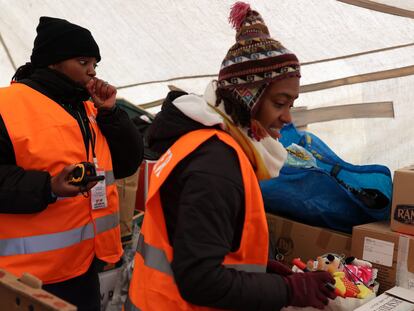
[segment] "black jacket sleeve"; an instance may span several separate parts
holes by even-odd
[[[287,303],[287,287],[284,281],[280,276],[273,274],[244,272],[224,267],[222,263],[225,256],[239,247],[244,216],[244,190],[238,160],[233,150],[223,143],[213,139],[205,143],[176,169],[162,188],[161,196],[164,210],[173,208],[177,211],[166,211],[167,228],[174,251],[172,266],[176,283],[183,298],[193,304],[218,308],[236,310],[279,310]],[[175,197],[170,193],[173,189],[179,194]],[[168,201],[169,207],[164,206]]]
[[[114,174],[116,179],[127,177],[135,173],[143,158],[143,153],[144,149],[142,137],[126,112],[116,106],[114,110],[102,110],[98,112],[97,121],[99,127],[106,138],[110,149],[113,165]]]
[[[29,213],[35,213],[44,210],[52,200],[51,196],[50,175],[48,172],[38,171],[29,171],[17,166],[13,146],[2,118],[0,115],[0,213],[10,213],[14,214]]]

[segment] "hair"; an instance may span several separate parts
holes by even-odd
[[[216,95],[217,99],[215,105],[218,106],[223,101],[226,114],[230,116],[235,125],[245,128],[250,126],[251,118],[251,112],[249,107],[240,99],[236,98],[235,94],[232,89],[216,88]]]
[[[33,73],[35,69],[35,65],[34,67],[33,64],[29,62],[27,62],[27,63],[19,67],[16,71],[12,78],[12,81],[19,81],[23,79],[25,79],[31,76]]]

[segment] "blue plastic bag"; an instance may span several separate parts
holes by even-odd
[[[263,197],[266,211],[304,223],[311,225],[325,227],[344,232],[350,233],[353,226],[365,223],[389,219],[392,193],[392,186],[391,171],[384,165],[353,165],[342,160],[321,140],[316,136],[308,132],[298,131],[292,124],[284,127],[281,132],[282,136],[280,141],[286,148],[293,143],[303,147],[312,153],[316,160],[317,167],[291,167],[286,165],[282,168],[279,177],[260,182]]]

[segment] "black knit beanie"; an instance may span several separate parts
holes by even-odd
[[[101,58],[99,48],[90,31],[80,26],[71,23],[66,20],[57,18],[42,16],[36,29],[37,35],[35,39],[31,57],[31,62],[34,67],[43,67],[76,57],[82,56],[89,57],[95,57],[98,63]]]

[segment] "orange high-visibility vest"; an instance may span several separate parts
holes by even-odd
[[[112,167],[111,155],[105,138],[98,127],[95,118],[97,112],[92,102],[85,102],[85,107],[91,126],[96,134],[95,145],[95,152],[98,162],[99,168],[105,170],[107,208],[91,210],[91,198],[80,196],[60,198],[41,212],[32,214],[0,214],[0,267],[18,276],[25,272],[33,274],[45,283],[60,282],[80,275],[86,272],[95,256],[109,263],[117,262],[122,254],[119,223],[118,198]],[[27,170],[47,171],[53,176],[58,174],[65,166],[87,160],[85,145],[78,123],[63,107],[42,94],[23,84],[15,83],[8,87],[0,89],[0,112],[13,146],[17,165]],[[90,149],[89,162],[93,158]]]
[[[249,161],[239,145],[225,132],[209,129],[203,129],[191,132],[183,136],[161,157],[153,168],[143,224],[135,257],[134,270],[129,290],[129,296],[124,309],[128,311],[188,310],[215,310],[211,308],[197,306],[189,303],[182,298],[175,283],[172,269],[170,264],[173,258],[173,248],[169,243],[165,220],[160,198],[160,188],[177,164],[204,142],[215,135],[222,141],[232,147],[237,153],[240,164],[244,186],[245,200],[245,219],[240,247],[237,251],[227,254],[222,264],[228,268],[246,271],[257,272],[265,272],[267,263],[268,245],[268,230],[262,198],[257,179]]]

